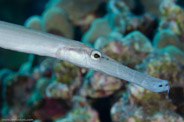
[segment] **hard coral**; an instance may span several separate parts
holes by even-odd
[[[111,95],[122,87],[122,85],[123,85],[121,80],[107,75],[96,72],[95,72],[88,78],[90,79],[86,79],[85,83],[82,89],[81,90],[81,94],[84,96],[88,96],[94,98],[100,98],[105,97]]]
[[[26,20],[25,25],[27,27],[37,30],[42,31],[42,23],[41,18],[42,17],[38,16],[34,15],[36,16],[31,16],[30,18]]]
[[[56,7],[52,7],[52,8],[46,10],[43,14],[43,23],[44,31],[54,34],[62,36],[69,38],[73,38],[74,34],[73,33],[73,29],[71,24],[69,23],[68,18],[65,12],[61,9]]]
[[[108,7],[109,9],[109,18],[113,18],[108,20],[110,21],[112,28],[121,33],[126,34],[132,31],[137,30],[141,31],[141,32],[150,37],[154,36],[153,35],[154,29],[156,25],[155,18],[150,14],[146,13],[140,16],[137,16],[132,13],[127,6],[122,0],[111,0]]]
[[[60,82],[69,86],[71,86],[75,84],[78,86],[79,85],[80,85],[82,79],[81,76],[80,68],[72,64],[65,61],[59,61],[59,60],[55,62],[54,67],[55,77],[56,81]]]
[[[45,98],[35,104],[34,108],[31,113],[33,114],[32,117],[33,118],[38,119],[43,121],[52,120],[50,119],[55,120],[58,118],[62,116],[65,116],[70,109],[71,109],[69,103],[65,103],[67,102],[61,99]]]
[[[134,65],[141,63],[141,62],[147,55],[153,51],[153,48],[151,44],[147,38],[141,33],[137,31],[136,31],[127,35],[126,37],[122,38],[116,38],[116,35],[115,37],[109,36],[102,38],[98,39],[95,45],[95,47],[99,47],[102,51],[103,52],[107,54],[107,55],[111,55],[114,59],[119,61],[120,62],[133,68],[136,66]]]
[[[71,121],[80,122],[100,122],[97,111],[92,108],[91,107],[85,98],[84,98],[80,96],[74,96],[73,99],[74,97],[73,102],[74,106],[72,110],[67,114],[67,116],[57,119],[56,122],[67,122]]]
[[[149,12],[158,17],[159,17],[159,7],[162,1],[163,0],[153,0],[155,1],[151,0],[140,0],[140,1],[143,6],[145,11],[148,12]]]
[[[174,33],[178,35],[178,36],[183,42],[184,28],[184,11],[181,7],[176,4],[171,0],[164,0],[161,5],[160,8],[161,18],[160,27],[159,27],[160,29],[167,28],[171,29]]]
[[[130,85],[129,88],[131,97],[130,95],[129,100],[134,102],[136,105],[137,106],[141,108],[144,112],[145,119],[146,118],[152,116],[158,112],[164,110],[162,111],[167,110],[172,110],[176,109],[176,106],[167,99],[165,98],[167,97],[162,94],[155,93],[144,89],[138,86],[134,85]]]
[[[46,93],[47,97],[52,98],[62,98],[64,100],[71,99],[72,95],[72,91],[68,88],[66,84],[64,84],[54,81],[56,82],[51,83],[47,88]]]
[[[101,3],[106,2],[106,0],[57,0],[53,2],[52,1],[48,4],[48,8],[53,7],[55,6],[60,8],[64,10],[72,23],[76,25],[81,25],[84,23],[80,22],[84,20],[83,19],[87,18],[88,15],[93,14],[94,14],[98,7]]]
[[[3,104],[4,104],[3,108],[3,112],[4,116],[11,118],[14,116],[18,118],[18,117],[20,114],[25,112],[26,113],[29,109],[28,105],[27,107],[27,102],[30,98],[29,97],[31,96],[32,92],[33,88],[34,90],[34,85],[35,81],[30,77],[26,75],[12,74],[11,74],[5,79],[4,83],[5,82],[3,87],[4,89],[3,95],[5,100]]]
[[[182,74],[183,76],[183,71],[182,64],[179,63],[174,56],[170,55],[167,53],[162,53],[158,54],[159,53],[155,54],[150,54],[147,58],[142,65],[143,66],[147,67],[146,68],[145,70],[147,74],[151,75],[158,78],[165,79],[171,82],[171,86],[177,86],[182,84],[183,80],[184,80]]]
[[[97,39],[98,37],[103,36],[110,34],[110,33],[112,30],[112,29],[108,21],[107,15],[106,17],[100,18],[95,19],[91,25],[90,29],[86,32],[82,39],[83,42],[85,43],[89,43],[94,44],[94,43]]]
[[[171,45],[175,46],[181,50],[184,51],[184,43],[182,43],[175,33],[172,31],[168,29],[163,29],[159,31],[158,31],[155,36],[154,39],[153,44],[155,45],[153,46],[160,49],[161,48],[163,48],[167,46]]]

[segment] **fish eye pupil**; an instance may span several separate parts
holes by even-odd
[[[100,60],[101,56],[102,56],[100,52],[100,51],[93,50],[93,52],[92,50],[90,57],[91,55],[91,59],[96,60]]]
[[[162,87],[162,85],[159,85],[159,87]]]
[[[97,54],[94,54],[95,59],[96,58],[100,58],[100,55],[96,53]]]

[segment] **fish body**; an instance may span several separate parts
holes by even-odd
[[[129,68],[128,67],[121,64],[107,56],[105,54],[98,50],[92,48],[78,41],[73,40],[58,36],[43,32],[35,30],[21,26],[0,21],[0,47],[7,49],[16,51],[21,52],[34,54],[42,56],[46,56],[56,58],[67,61],[81,67],[83,67],[95,70],[106,74],[112,76],[125,80],[138,85],[147,89],[155,92],[159,92],[168,91],[169,89],[168,81],[159,79],[139,72]]]

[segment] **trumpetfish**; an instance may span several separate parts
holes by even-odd
[[[112,59],[108,56],[101,52],[101,51],[88,46],[81,42],[65,38],[60,36],[54,35],[48,33],[35,30],[22,26],[0,21],[0,47],[2,48],[20,52],[28,53],[42,56],[46,56],[60,59],[74,64],[81,67],[87,68],[104,73],[108,75],[122,79],[138,85],[146,89],[154,92],[158,92],[169,91],[169,88],[168,81],[166,80],[159,79],[143,73],[139,72],[128,67],[123,65],[120,63]]]

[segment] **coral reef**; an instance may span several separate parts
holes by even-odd
[[[173,111],[174,109],[175,111],[176,107],[173,103],[169,102],[169,100],[165,98],[163,94],[154,93],[146,90],[138,86],[134,85],[129,85],[129,94],[125,94],[125,92],[120,99],[112,106],[111,111],[111,115],[113,119],[113,121],[134,121],[138,122],[145,121],[154,121],[158,122],[163,120],[172,121],[177,121],[182,122],[183,120],[182,116],[178,115],[177,113]]]
[[[4,99],[3,107],[2,111],[3,115],[9,118],[16,117],[14,118],[19,118],[19,114],[20,114],[29,110],[29,107],[26,105],[29,98],[30,98],[33,88],[34,90],[34,86],[35,80],[30,77],[25,75],[15,74],[12,73],[8,75],[7,78],[4,79],[3,87]]]
[[[72,111],[69,112],[66,117],[61,118],[56,121],[59,122],[66,122],[70,121],[83,122],[87,122],[85,121],[92,122],[100,122],[98,115],[98,113],[92,108],[90,106],[86,99],[82,97],[78,96],[74,96],[72,102],[74,103],[74,107],[73,107]]]
[[[26,20],[25,25],[27,27],[37,30],[42,31],[41,17],[40,19],[40,17],[35,15],[36,16],[33,16]]]
[[[158,32],[156,34],[154,38],[153,43],[154,47],[159,48],[163,48],[167,46],[171,45],[175,46],[181,50],[184,51],[184,43],[182,43],[175,33],[172,31],[167,29],[163,29]]]
[[[105,36],[109,35],[112,30],[112,29],[108,21],[108,18],[106,17],[102,18],[95,19],[91,25],[90,29],[89,29],[83,37],[82,40],[84,43],[92,43],[92,44],[96,41],[99,36]]]
[[[55,1],[52,1],[47,5],[51,7],[56,7],[54,6],[61,8],[66,12],[69,17],[69,18],[72,22],[73,23],[76,25],[91,24],[89,23],[88,22],[88,21],[83,22],[85,21],[83,20],[87,20],[88,17],[93,15],[98,8],[99,4],[103,3],[101,2],[106,2],[106,0],[59,0]],[[85,23],[86,22],[88,23]]]
[[[120,32],[124,34],[126,34],[132,31],[137,30],[141,31],[143,33],[149,37],[151,37],[153,32],[156,25],[155,21],[155,17],[148,13],[144,13],[143,15],[137,16],[132,13],[124,2],[120,0],[111,0],[108,7],[109,9],[109,18],[113,18],[109,20],[111,24],[115,30]]]
[[[53,8],[46,10],[43,14],[43,23],[44,31],[54,34],[62,36],[69,38],[73,38],[73,30],[72,26],[69,22],[67,17],[64,11],[61,9],[54,7]]]
[[[110,76],[106,75],[96,72],[93,72],[91,78],[90,76],[88,80],[87,78],[83,87],[80,92],[81,92],[82,97],[83,96],[88,96],[94,98],[99,98],[106,97],[110,95],[111,95],[118,90],[120,90],[120,89],[122,86],[123,85],[121,80]]]
[[[175,85],[179,85],[180,87],[181,83],[182,85],[184,80],[182,76],[183,74],[183,64],[182,64],[184,60],[180,60],[176,60],[175,56],[176,54],[174,56],[169,54],[169,53],[165,51],[167,51],[167,49],[164,50],[156,53],[151,54],[145,59],[144,64],[140,64],[145,67],[144,71],[148,74],[152,75],[152,76],[160,78],[165,79],[171,82],[171,84]],[[181,63],[179,62],[181,61]]]
[[[140,0],[141,3],[144,8],[145,11],[148,12],[149,12],[158,17],[159,15],[159,9],[160,5],[162,2],[162,0],[153,0],[155,1],[149,0]]]
[[[127,65],[132,68],[134,68],[137,64],[141,63],[142,59],[144,59],[147,55],[153,51],[153,48],[148,38],[138,31],[133,31],[123,38],[119,37],[117,38],[116,34],[113,38],[113,35],[108,37],[100,38],[96,41],[95,46],[97,48],[103,50],[101,51],[108,55],[109,55],[114,59],[122,63],[123,64]]]
[[[184,10],[172,0],[164,0],[161,5],[160,7],[161,19],[159,27],[159,29],[168,28],[174,32],[181,40],[182,42],[184,38],[183,39],[184,27]]]
[[[3,56],[3,52],[1,50],[0,66],[4,68],[0,70],[0,118],[31,118],[36,121],[77,122],[140,122],[144,121],[157,122],[167,121],[170,122],[180,122],[184,121],[184,47],[183,38],[184,32],[183,27],[184,19],[183,8],[172,0],[103,0],[50,0],[45,9],[41,15],[34,15],[25,21],[25,26],[30,28],[81,41],[99,50],[121,63],[129,67],[158,78],[168,80],[171,87],[168,93],[155,93],[138,86],[108,75],[76,66],[68,62],[62,61],[56,59],[30,55],[26,55],[26,58],[19,56],[14,59],[21,58],[20,63],[12,62],[7,54]],[[4,61],[7,57],[9,62]]]

